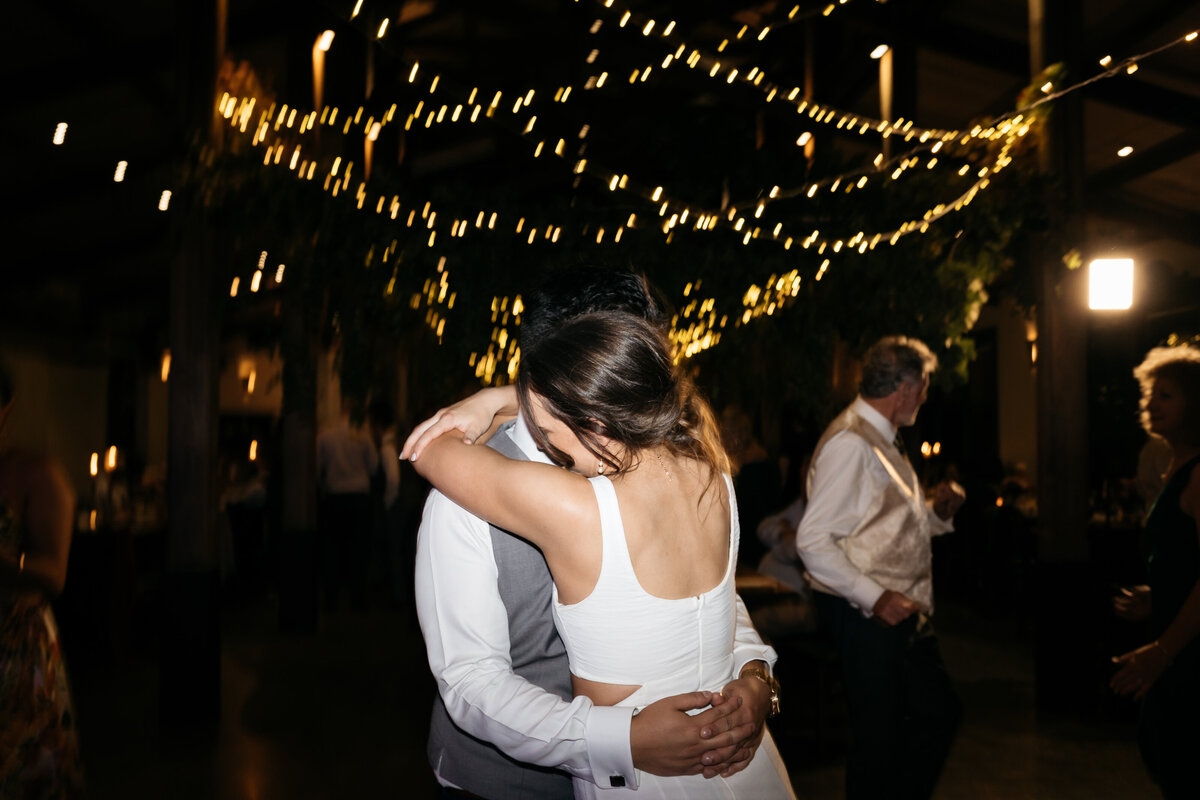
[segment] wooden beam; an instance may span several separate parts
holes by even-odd
[[[1097,58],[1111,53],[1114,57],[1125,57],[1133,53],[1117,52],[1162,30],[1169,30],[1171,21],[1183,16],[1178,12],[1189,5],[1176,0],[1140,0],[1135,3],[1117,3],[1115,10],[1089,30],[1086,37],[1089,43],[1097,43],[1096,48],[1100,51]]]
[[[1171,239],[1200,248],[1200,211],[1190,213],[1173,206],[1154,202],[1146,198],[1130,196],[1119,192],[1112,192],[1105,195],[1088,198],[1088,215],[1109,219],[1124,225],[1132,225],[1149,236],[1156,238]]]
[[[1149,148],[1137,152],[1108,168],[1094,173],[1087,178],[1085,184],[1088,195],[1110,192],[1129,182],[1162,169],[1200,151],[1200,130],[1190,129],[1175,135]]]
[[[854,15],[851,20],[872,33],[970,63],[1009,73],[1024,79],[1028,75],[1029,45],[990,33],[922,14],[918,22],[909,15],[891,15],[872,7],[870,13]],[[1101,80],[1082,90],[1087,96],[1113,106],[1181,127],[1200,127],[1200,102],[1194,96],[1131,77],[1123,76]],[[1132,32],[1121,33],[1120,40],[1127,42],[1162,27],[1163,19],[1178,15],[1165,15],[1164,8],[1174,8],[1176,4],[1162,0],[1149,0],[1137,7],[1146,9],[1146,16],[1118,14],[1102,25],[1102,41],[1111,42],[1116,36],[1109,32],[1125,19]],[[1088,77],[1079,73],[1068,78],[1072,82]],[[1156,22],[1152,16],[1156,9],[1160,15]]]

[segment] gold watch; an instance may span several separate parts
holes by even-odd
[[[740,673],[739,678],[747,678],[751,677],[761,681],[768,687],[770,693],[767,719],[772,719],[780,713],[780,697],[779,682],[767,670],[755,665],[747,665]]]

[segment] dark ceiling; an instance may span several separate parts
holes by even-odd
[[[171,188],[186,152],[188,116],[198,101],[189,87],[206,48],[197,12],[207,21],[210,5],[123,0],[99,5],[19,3],[10,10],[9,91],[3,136],[9,162],[9,249],[0,301],[0,332],[7,340],[86,358],[105,358],[162,333],[166,310],[171,215],[156,210],[162,192]],[[793,3],[625,2],[639,19],[676,20],[679,36],[713,50],[745,26],[774,25],[758,50],[733,45],[728,58],[762,65],[774,79],[802,84],[811,73],[814,99],[859,114],[879,116],[878,70],[867,54],[879,43],[891,44],[897,57],[895,103],[925,127],[960,127],[1013,110],[1016,94],[1030,82],[1029,4],[1020,0],[834,0],[832,14],[822,16],[825,3],[801,2],[795,20],[786,21]],[[228,51],[247,63],[279,101],[304,107],[312,104],[308,53],[315,35],[327,28],[338,32],[330,58],[327,99],[362,97],[367,60],[373,60],[377,98],[397,89],[414,59],[463,86],[479,84],[512,89],[565,75],[583,81],[592,49],[615,64],[639,58],[643,44],[617,26],[613,12],[596,0],[488,2],[427,0],[371,4],[351,22],[352,2],[287,4],[230,0],[228,12]],[[1197,271],[1200,258],[1200,41],[1171,48],[1142,60],[1136,73],[1097,81],[1082,89],[1082,125],[1072,145],[1082,160],[1082,200],[1092,247],[1120,244],[1179,269]],[[1067,85],[1101,73],[1100,57],[1122,58],[1150,51],[1200,27],[1200,4],[1159,0],[1046,1],[1051,51],[1076,54],[1080,68]],[[756,102],[749,95],[672,79],[635,96],[615,94],[588,105],[600,137],[608,120],[623,136],[634,123],[651,138],[689,137],[708,113],[742,114],[752,121]],[[469,170],[492,182],[538,181],[512,151],[513,130],[479,128],[437,143],[414,136],[405,147],[411,176],[434,184],[442,173]],[[369,55],[365,30],[385,15],[391,19],[388,35]],[[850,153],[879,144],[833,134],[820,143]],[[632,163],[653,173],[654,159],[627,149]],[[65,144],[52,144],[55,127],[68,123]],[[112,180],[119,161],[129,162],[123,183]],[[684,120],[684,128],[657,126],[667,119]],[[593,19],[607,20],[601,32],[590,33]]]

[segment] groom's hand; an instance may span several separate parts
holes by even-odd
[[[762,739],[766,717],[770,709],[770,690],[763,681],[750,677],[736,679],[725,686],[719,696],[726,698],[724,706],[735,706],[728,719],[732,726],[731,730],[745,733],[732,748],[727,747],[715,748],[701,756],[705,765],[702,773],[707,779],[718,775],[728,777],[744,769],[751,761]]]
[[[630,732],[631,751],[635,767],[649,773],[666,777],[699,774],[717,766],[722,766],[733,757],[746,739],[754,735],[754,726],[736,722],[742,699],[732,699],[710,692],[694,692],[662,699],[646,707],[633,717]],[[707,708],[711,703],[712,707],[691,717],[687,711]]]

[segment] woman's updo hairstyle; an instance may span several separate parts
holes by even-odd
[[[656,446],[665,446],[673,453],[698,460],[711,467],[713,474],[728,472],[728,460],[720,442],[712,409],[674,365],[666,339],[660,330],[639,316],[607,310],[583,315],[568,321],[523,351],[516,384],[522,414],[532,421],[530,402],[534,393],[542,399],[546,411],[565,424],[606,468],[605,472],[616,473],[636,465],[636,452]],[[552,446],[533,424],[529,427],[540,448],[559,466],[573,467],[570,457]],[[620,443],[626,449],[620,460],[601,445],[600,436]]]

